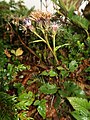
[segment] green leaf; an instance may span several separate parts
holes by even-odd
[[[64,4],[63,0],[59,0],[58,3],[59,1],[59,6],[63,12],[64,14],[65,15],[66,15],[68,10],[67,9],[65,3]]]
[[[18,116],[20,118],[16,119],[15,120],[21,119],[19,120],[35,120],[33,118],[29,117],[27,117],[27,115],[28,111],[23,111],[19,113]]]
[[[48,76],[48,72],[46,70],[44,71],[39,75],[41,75]]]
[[[70,72],[74,72],[74,70],[76,70],[78,66],[77,62],[74,60],[75,61],[71,61],[69,64],[69,68]]]
[[[62,79],[65,78],[69,75],[69,72],[67,70],[63,70],[59,73],[61,73]]]
[[[59,6],[58,0],[50,0],[53,2],[57,5]]]
[[[55,71],[51,69],[48,74],[49,74],[50,77],[54,77],[58,75]]]
[[[82,29],[88,30],[88,28],[89,24],[90,24],[88,20],[80,16],[76,15],[71,16],[69,13],[69,16],[68,16],[70,20],[74,23],[79,27],[84,28]]]
[[[43,99],[40,101],[41,100],[36,100],[34,103],[35,106],[38,106],[37,109],[39,113],[43,118],[44,120],[46,117],[46,101],[47,100]]]
[[[71,97],[75,96],[85,98],[85,93],[78,85],[73,82],[69,81],[65,81],[63,84],[63,88],[65,88],[58,91],[61,97],[68,97],[73,96]]]
[[[11,50],[11,53],[15,55],[16,53],[16,51],[15,50]]]
[[[24,100],[20,102],[19,102],[16,104],[16,108],[19,110],[24,110],[28,109],[28,105],[27,107],[25,103],[27,102]]]
[[[21,109],[25,110],[29,108],[27,107],[30,106],[33,102],[35,98],[33,93],[30,91],[27,93],[25,92],[20,95],[19,94],[18,101],[19,101],[16,105],[17,109],[21,110]]]
[[[53,94],[57,92],[57,89],[56,84],[49,85],[51,84],[47,83],[45,84],[40,87],[40,91],[45,94]]]
[[[14,86],[17,90],[19,96],[20,93],[21,95],[24,90],[25,92],[25,90],[24,86],[20,83],[14,83],[13,87]]]
[[[87,67],[85,70],[85,72],[90,72],[90,67]]]
[[[14,116],[17,112],[15,105],[17,101],[16,102],[16,97],[15,96],[11,96],[8,94],[4,92],[0,92],[0,120],[14,120],[15,118],[14,117],[16,116]]]
[[[47,100],[43,99],[39,102],[41,103],[39,104],[37,109],[39,113],[43,118],[44,120],[46,117],[46,101]]]
[[[76,110],[78,110],[81,108],[90,109],[90,105],[88,101],[87,100],[87,99],[75,97],[68,97],[68,99],[71,104],[74,108]],[[78,108],[79,108],[79,109],[78,109]]]
[[[72,18],[73,15],[75,10],[74,7],[71,7],[69,11],[68,12],[68,17],[71,18]]]
[[[54,77],[58,75],[55,71],[51,69],[50,71],[44,71],[39,75],[42,75],[47,76]]]
[[[26,100],[28,100],[32,98],[33,97],[33,93],[30,91],[27,93],[25,92],[20,95],[19,97],[19,101]]]
[[[40,101],[38,100],[37,99],[34,103],[35,106],[40,104]]]
[[[60,95],[56,94],[56,99],[54,105],[54,106],[56,109],[60,106],[61,100],[61,99]]]
[[[57,69],[59,70],[63,70],[65,69],[61,66],[58,66]]]
[[[72,116],[77,120],[90,120],[90,116],[86,116],[81,112],[77,110],[78,111],[71,112]]]
[[[81,119],[82,120],[84,120],[86,119],[82,119],[85,118],[87,119],[85,120],[88,120],[90,120],[87,118],[90,118],[90,110],[89,112],[90,108],[90,105],[88,101],[86,100],[88,99],[84,99],[75,97],[69,97],[67,98],[72,106],[75,110],[74,114],[72,111],[72,114],[74,117],[78,117],[79,118],[80,114],[82,116]],[[78,119],[76,119],[78,120],[80,119]],[[78,115],[79,116],[77,116],[77,115]]]

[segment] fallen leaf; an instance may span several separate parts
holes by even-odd
[[[16,51],[15,55],[18,56],[22,55],[23,54],[23,50],[20,48],[19,47]]]
[[[4,51],[5,55],[9,58],[11,57],[11,55],[6,48]]]

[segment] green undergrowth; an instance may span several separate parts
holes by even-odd
[[[1,30],[0,37],[0,120],[49,120],[58,119],[62,120],[64,119],[75,120],[73,119],[80,120],[90,120],[90,87],[89,89],[90,81],[90,38],[88,29],[90,23],[87,19],[82,16],[74,14],[75,6],[70,7],[65,4],[62,0],[55,0],[57,1],[51,0],[61,9],[56,9],[56,13],[52,15],[48,12],[37,11],[32,8],[29,10],[23,5],[23,1],[16,2],[11,0],[8,4],[4,1],[0,2],[0,32]],[[3,10],[3,6],[5,9],[4,14],[2,14]],[[74,6],[77,3],[73,3]]]

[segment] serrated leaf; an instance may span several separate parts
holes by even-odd
[[[51,85],[48,83],[45,84],[40,87],[40,91],[45,94],[53,94],[57,92],[57,89],[56,84]]]
[[[80,27],[86,30],[88,30],[88,28],[89,24],[90,24],[88,20],[82,17],[77,15],[73,15],[72,17],[70,15],[68,16],[72,18],[69,18],[72,20],[70,21],[72,21],[77,25],[79,26],[77,27]]]
[[[83,115],[87,117],[88,116],[90,116],[90,111],[89,113],[90,108],[89,104],[87,100],[88,99],[84,99],[76,97],[69,97],[66,99],[68,99],[70,103],[76,111],[78,111]]]

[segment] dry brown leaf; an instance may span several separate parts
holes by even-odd
[[[83,61],[86,66],[90,66],[90,58],[88,59],[86,59]]]
[[[11,56],[11,55],[7,49],[6,50],[5,48],[4,53],[9,59]]]

